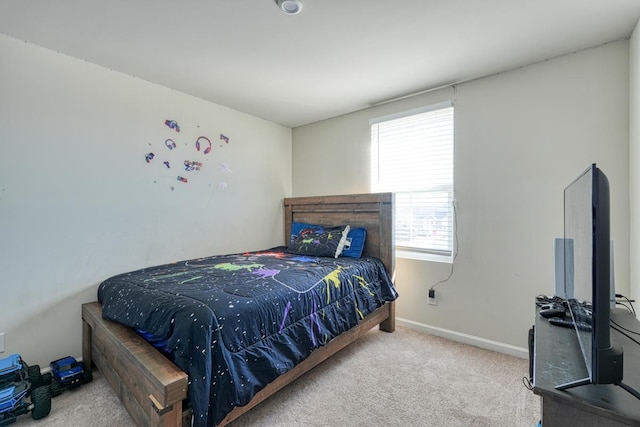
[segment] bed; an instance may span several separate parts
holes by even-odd
[[[362,257],[354,259],[306,256],[284,247],[249,253],[210,257],[130,272],[108,279],[108,286],[100,285],[99,300],[82,306],[83,329],[83,359],[88,366],[95,365],[106,378],[138,426],[224,425],[234,420],[377,325],[383,330],[392,332],[395,327],[394,290],[389,277],[394,271],[393,226],[393,195],[389,193],[284,198],[285,242],[292,245],[291,231],[302,224],[322,224],[325,228],[344,227],[367,230]],[[252,287],[239,282],[224,286],[223,292],[215,295],[225,300],[212,317],[205,298],[215,299],[212,293],[201,299],[203,288],[212,288],[206,283],[193,287],[207,275],[217,275],[222,270],[232,271],[235,278],[243,277],[260,284]],[[319,271],[325,280],[311,279],[311,284],[289,282],[288,274],[301,274],[292,267],[298,263],[305,276]],[[170,338],[162,344],[144,339],[136,329],[143,329],[153,337]],[[275,295],[276,300],[265,300],[267,308],[255,310],[253,305],[263,298],[263,294]],[[252,325],[245,322],[264,311],[269,318]],[[162,305],[169,288],[179,290],[173,291],[172,305]],[[254,368],[246,367],[242,359],[254,359]],[[239,304],[250,308],[243,315],[237,314]],[[310,229],[304,228],[296,242],[310,241],[301,235]],[[275,349],[263,346],[263,341],[275,342]],[[373,289],[372,284],[378,280],[382,290]],[[310,299],[300,298],[302,294],[313,294]],[[201,400],[208,398],[206,411]],[[341,275],[348,270],[350,280]],[[185,324],[197,325],[187,330]],[[192,268],[200,272],[195,277]]]

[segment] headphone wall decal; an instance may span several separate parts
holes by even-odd
[[[169,127],[170,129],[174,129],[176,132],[180,132],[180,127],[176,121],[167,119],[166,121],[165,119],[165,125]]]
[[[200,136],[196,141],[196,147],[197,151],[200,151],[201,147],[201,141],[205,141],[208,143],[208,147],[204,149],[204,153],[205,155],[209,153],[211,151],[212,147],[211,141],[207,137],[203,136]]]

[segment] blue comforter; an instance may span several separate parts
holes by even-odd
[[[194,426],[215,426],[235,407],[247,404],[258,391],[303,360],[314,350],[355,325],[365,316],[388,301],[396,300],[397,294],[381,261],[373,258],[331,258],[303,256],[287,253],[284,248],[275,248],[267,251],[202,258],[144,269],[112,277],[99,285],[98,296],[106,318],[146,332],[163,341],[168,355],[189,377],[188,392],[194,415]]]

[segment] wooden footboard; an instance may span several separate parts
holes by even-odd
[[[93,363],[108,381],[138,426],[181,426],[183,416],[182,401],[187,398],[187,374],[183,372],[134,331],[117,323],[102,318],[102,309],[98,301],[82,305],[83,331],[83,361],[88,368]]]
[[[83,360],[86,366],[94,364],[108,381],[137,425],[141,426],[190,426],[191,410],[183,411],[182,401],[187,398],[187,375],[178,368],[134,331],[119,324],[102,318],[102,309],[98,302],[91,302],[82,305],[83,331]],[[395,302],[390,302],[368,315],[355,327],[335,338],[326,345],[315,350],[307,359],[260,391],[246,406],[237,407],[219,424],[222,426],[234,420],[272,395],[352,342],[377,325],[383,330],[391,333],[395,328]]]

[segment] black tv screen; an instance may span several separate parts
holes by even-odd
[[[623,354],[621,348],[612,345],[610,334],[610,268],[610,206],[609,183],[604,173],[593,164],[577,177],[564,191],[564,225],[565,243],[565,289],[568,304],[588,373],[589,377],[556,387],[561,390],[585,384],[617,384],[622,381],[623,365]]]

